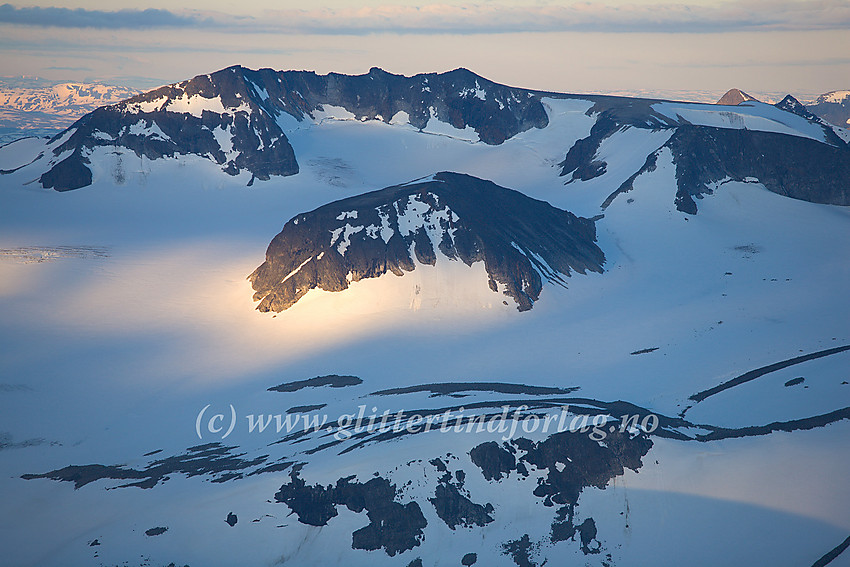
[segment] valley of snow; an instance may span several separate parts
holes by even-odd
[[[366,405],[393,412],[448,404],[423,392],[379,397],[378,390],[437,383],[501,383],[576,389],[575,398],[634,404],[659,414],[723,428],[755,427],[827,414],[850,407],[850,351],[840,352],[762,376],[696,402],[688,398],[752,370],[809,353],[850,345],[850,209],[814,204],[770,193],[760,183],[727,182],[700,200],[697,216],[675,210],[676,174],[669,148],[660,151],[655,171],[644,173],[603,211],[600,204],[669,139],[670,132],[626,129],[605,140],[596,155],[609,163],[604,176],[565,184],[557,166],[575,141],[590,134],[592,101],[547,98],[548,127],[523,132],[495,147],[476,142],[476,134],[434,121],[421,133],[399,116],[392,123],[348,120],[330,108],[313,123],[287,122],[286,133],[302,167],[299,174],[245,186],[252,175],[225,176],[216,164],[196,156],[149,161],[121,148],[97,148],[92,156],[93,186],[64,193],[41,189],[30,163],[44,147],[29,139],[0,148],[0,169],[17,170],[0,178],[0,489],[5,504],[0,536],[9,565],[346,565],[406,565],[420,556],[425,566],[458,565],[463,554],[476,552],[480,566],[514,565],[499,542],[530,533],[534,565],[553,554],[593,565],[812,565],[850,533],[850,453],[846,450],[850,424],[844,419],[821,427],[709,441],[656,439],[638,472],[627,470],[604,489],[584,490],[576,514],[594,517],[604,553],[586,556],[575,542],[545,543],[552,511],[531,495],[536,477],[488,482],[470,460],[468,448],[499,436],[432,433],[368,444],[341,456],[333,447],[309,453],[321,440],[275,444],[284,434],[247,432],[246,415],[286,413],[287,408],[319,405],[332,419]],[[533,310],[521,313],[488,288],[484,268],[438,258],[436,265],[358,282],[339,294],[313,289],[292,308],[277,314],[257,312],[247,277],[263,260],[268,244],[288,219],[329,202],[441,172],[467,173],[597,220],[598,244],[606,255],[605,272],[566,277],[566,288],[546,284]],[[175,473],[157,487],[107,490],[125,481],[100,480],[75,489],[73,483],[20,477],[73,465],[100,464],[142,468],[150,461],[216,441],[247,460],[263,455],[308,463],[303,470],[308,483],[330,484],[351,474],[364,483],[376,471],[404,488],[402,500],[426,502],[438,474],[415,460],[440,457],[463,471],[474,501],[493,503],[495,521],[480,528],[449,529],[426,504],[421,508],[430,526],[420,546],[395,556],[350,548],[351,533],[366,524],[365,516],[344,508],[324,527],[304,525],[272,496],[290,476],[283,470],[221,482],[212,476]],[[823,139],[802,117],[799,123],[741,106],[747,127]],[[364,382],[354,387],[268,392],[273,385],[327,375],[356,376]],[[239,415],[232,436],[197,435],[195,418],[207,404],[216,413]],[[702,124],[700,111],[662,102],[656,112]],[[452,403],[500,400],[493,392],[480,391]],[[223,521],[230,511],[240,518],[234,527]],[[161,525],[169,530],[152,537],[144,532]],[[848,564],[846,553],[831,565]]]

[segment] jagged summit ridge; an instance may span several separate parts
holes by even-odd
[[[433,265],[448,261],[460,261],[468,266],[483,260],[489,279],[489,289],[514,299],[520,311],[529,310],[540,295],[544,280],[563,285],[571,272],[603,271],[604,255],[595,242],[595,221],[579,217],[517,192],[468,175],[444,172],[424,179],[337,201],[292,218],[270,244],[263,264],[249,276],[261,311],[282,311],[290,307],[310,290],[343,291],[353,281],[378,277],[390,271],[399,276],[416,268],[417,263]]]
[[[405,77],[373,68],[368,74],[355,76],[297,71],[252,70],[237,66],[166,86],[99,109],[78,120],[68,131],[54,138],[49,169],[39,178],[43,187],[61,190],[77,189],[92,183],[89,158],[96,148],[121,146],[149,159],[194,154],[215,162],[230,176],[248,172],[254,178],[265,180],[274,175],[283,176],[298,174],[299,165],[285,132],[287,122],[313,120],[326,106],[341,107],[359,120],[402,121],[422,130],[434,119],[462,130],[470,127],[484,144],[498,144],[527,129],[545,127],[549,121],[538,96],[524,90],[498,85],[462,68],[442,74],[427,74]]]
[[[383,131],[389,136],[417,131],[482,145],[498,145],[510,140],[525,146],[536,143],[536,129],[548,128],[546,145],[554,148],[564,140],[556,162],[569,183],[583,184],[608,174],[608,162],[620,159],[607,154],[604,148],[620,137],[642,132],[670,132],[665,144],[659,136],[659,146],[646,149],[641,165],[612,181],[612,194],[600,204],[602,210],[618,195],[628,191],[635,177],[652,169],[660,144],[670,147],[677,170],[676,208],[689,214],[697,213],[696,199],[729,180],[760,182],[773,192],[814,202],[843,205],[850,203],[842,182],[850,162],[850,132],[826,123],[790,97],[775,105],[758,102],[740,91],[730,91],[742,101],[734,106],[533,91],[499,85],[465,69],[403,77],[375,68],[362,75],[326,74],[304,71],[252,70],[237,66],[160,88],[90,113],[40,149],[26,149],[29,160],[0,157],[0,175],[27,168],[28,181],[37,177],[43,187],[64,191],[84,187],[116,168],[122,154],[133,152],[144,161],[191,156],[217,164],[224,173],[239,177],[242,184],[300,173],[299,150],[291,144],[306,130],[345,120],[347,132],[362,122],[379,121],[392,127]],[[568,130],[554,137],[548,121],[560,119],[551,109],[571,100],[591,105],[582,112],[594,121],[589,134],[576,140]],[[462,169],[456,164],[437,164],[427,170]],[[372,158],[365,168],[380,167],[380,159]],[[397,181],[396,177],[371,185],[380,187]],[[322,133],[332,137],[338,130],[329,128]],[[4,149],[6,155],[16,154],[18,148]],[[837,93],[828,100],[845,100]],[[400,159],[417,159],[412,153]]]

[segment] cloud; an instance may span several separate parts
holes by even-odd
[[[9,4],[2,4],[0,8],[0,23],[47,27],[80,28],[104,28],[111,29],[126,28],[135,29],[188,27],[202,25],[206,22],[194,15],[181,15],[165,10],[156,9],[107,11],[50,7],[29,7],[19,8]]]
[[[707,5],[679,3],[616,5],[592,2],[578,2],[573,4],[524,6],[488,3],[465,5],[432,4],[419,6],[397,5],[333,8],[269,10],[260,18],[199,11],[174,12],[158,9],[107,11],[46,7],[18,8],[8,4],[0,6],[0,23],[77,28],[203,28],[232,33],[279,33],[333,35],[358,35],[388,33],[409,34],[487,34],[545,32],[676,33],[850,30],[850,0],[751,0]]]
[[[582,32],[703,33],[737,31],[772,31],[850,29],[850,0],[755,0],[750,2],[703,5],[663,3],[655,4],[616,5],[588,2],[560,5],[517,6],[504,4],[399,6],[384,6],[338,9],[292,10],[269,11],[264,25],[291,32],[324,34],[403,33],[488,33],[553,32],[573,31]]]

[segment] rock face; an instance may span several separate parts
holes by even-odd
[[[757,101],[757,99],[746,93],[738,89],[733,88],[728,91],[720,98],[716,104],[721,105],[737,105],[746,101]]]
[[[738,111],[719,111],[703,124],[693,123],[676,112],[689,109],[684,104],[668,115],[661,114],[653,101],[635,100],[625,102],[621,100],[599,101],[588,113],[598,115],[588,137],[577,140],[559,165],[561,176],[570,176],[566,183],[589,180],[606,175],[608,165],[599,155],[600,148],[606,140],[630,129],[671,131],[671,136],[662,146],[648,155],[643,165],[617,187],[601,205],[604,210],[619,195],[631,190],[637,177],[656,168],[659,151],[666,146],[671,150],[676,168],[677,190],[675,202],[677,210],[690,214],[697,214],[696,199],[711,193],[722,183],[728,181],[748,181],[762,183],[771,192],[820,204],[850,205],[850,195],[845,181],[850,170],[850,147],[833,128],[789,95],[774,107],[784,112],[777,114],[773,107],[759,102],[746,104]],[[763,120],[763,115],[770,116],[778,131],[765,131],[747,127],[746,119]],[[781,131],[795,122],[798,127],[812,127],[809,131],[817,139],[801,135],[802,130],[790,135]],[[756,100],[751,97],[740,102]]]
[[[322,76],[307,72],[286,71],[278,74],[280,90],[270,87],[268,100],[299,119],[324,105],[343,107],[358,120],[375,119],[389,122],[400,112],[405,113],[411,125],[423,129],[433,118],[449,124],[459,129],[473,128],[483,143],[494,145],[499,144],[519,133],[534,127],[543,129],[548,123],[548,117],[537,93],[494,83],[465,69],[459,69],[441,74],[422,74],[411,77],[390,74],[378,68],[372,68],[368,74],[357,76],[333,74]]]
[[[850,206],[850,188],[846,181],[850,175],[850,150],[847,146],[835,147],[806,138],[794,137],[768,132],[690,126],[678,128],[667,144],[673,152],[678,188],[675,204],[680,211],[693,214],[698,211],[693,197],[712,192],[711,186],[727,180],[760,182],[770,191],[783,195],[812,202]]]
[[[498,144],[527,129],[545,127],[549,121],[538,95],[528,91],[499,85],[461,68],[444,74],[424,74],[411,77],[392,75],[374,67],[367,75],[354,76],[296,71],[279,72],[269,69],[255,71],[236,66],[147,92],[116,104],[100,108],[78,120],[71,128],[54,138],[53,161],[41,178],[42,186],[62,191],[90,185],[89,155],[98,147],[125,147],[151,160],[179,155],[198,155],[216,162],[227,174],[236,175],[245,170],[257,179],[298,174],[299,165],[282,125],[293,118],[299,122],[320,117],[326,106],[341,107],[359,120],[405,121],[422,130],[432,119],[447,123],[459,129],[472,128],[485,144]]]
[[[444,172],[425,179],[337,201],[292,218],[270,244],[263,264],[249,276],[261,311],[281,311],[291,306],[313,288],[334,291],[345,290],[351,281],[377,277],[389,272],[400,275],[415,268],[416,262],[433,265],[439,262],[454,260],[470,265],[482,260],[490,279],[489,286],[495,292],[500,290],[515,301],[519,310],[528,310],[540,296],[543,278],[562,285],[571,272],[603,271],[604,255],[596,244],[595,223],[517,192],[471,176]]]
[[[268,179],[270,175],[292,175],[299,171],[292,147],[276,121],[276,115],[264,108],[262,96],[238,66],[209,75],[202,75],[188,81],[163,87],[110,106],[102,107],[78,120],[69,130],[55,138],[65,140],[53,149],[54,156],[69,155],[40,177],[41,185],[61,191],[76,189],[90,184],[89,156],[97,147],[124,147],[151,160],[179,155],[195,155],[207,157],[221,166],[224,172],[234,175],[246,170],[259,179]]]
[[[550,538],[553,543],[573,539],[578,535],[583,555],[599,554],[602,547],[593,518],[587,518],[581,523],[575,522],[581,493],[588,487],[605,488],[612,479],[623,475],[626,469],[637,471],[643,466],[642,459],[649,451],[653,444],[650,438],[641,434],[633,436],[625,433],[618,433],[612,428],[612,434],[603,442],[595,441],[584,433],[567,431],[553,435],[540,442],[520,438],[499,444],[491,440],[472,448],[468,454],[488,482],[502,482],[503,478],[538,476],[532,495],[542,500],[545,507],[558,507],[551,528]],[[526,534],[524,545],[519,545],[522,540],[504,545],[505,553],[517,559],[517,552],[531,545]],[[526,552],[524,561],[516,564],[529,564]]]

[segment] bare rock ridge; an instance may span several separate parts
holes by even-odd
[[[250,275],[259,310],[280,312],[290,307],[311,289],[338,291],[346,289],[351,281],[378,277],[388,272],[398,275],[414,270],[417,263],[432,265],[448,261],[460,261],[469,266],[483,260],[491,289],[512,298],[520,311],[531,309],[541,292],[544,279],[563,286],[570,273],[601,272],[605,257],[597,245],[594,220],[579,217],[496,184],[466,175],[443,172],[429,178],[333,202],[290,219],[269,246],[265,262]]]
[[[320,75],[304,71],[251,70],[235,65],[220,71],[156,89],[113,105],[102,107],[78,120],[72,127],[53,139],[62,143],[53,148],[54,164],[41,178],[42,186],[60,191],[76,189],[91,184],[89,157],[95,148],[120,146],[153,160],[167,156],[193,154],[211,159],[231,176],[247,170],[255,178],[264,180],[273,175],[284,176],[298,174],[299,168],[295,154],[282,128],[287,115],[301,121],[312,117],[326,105],[343,107],[359,120],[376,119],[388,122],[402,111],[413,126],[423,128],[433,118],[463,129],[471,126],[485,144],[499,144],[518,133],[533,127],[545,127],[548,123],[547,115],[538,97],[527,91],[499,85],[463,69],[440,74],[425,74],[409,77],[390,74],[374,67],[367,75],[352,76],[337,74]]]
[[[691,126],[679,128],[666,145],[673,151],[678,186],[676,205],[678,210],[696,215],[697,207],[694,197],[699,198],[714,191],[710,187],[730,180],[759,182],[774,193],[815,203],[850,205],[850,188],[846,181],[850,175],[850,150],[846,147],[835,147],[806,138],[795,137],[769,132]]]
[[[728,91],[720,98],[716,104],[721,105],[737,105],[746,101],[757,101],[757,99],[743,91],[733,88]]]

